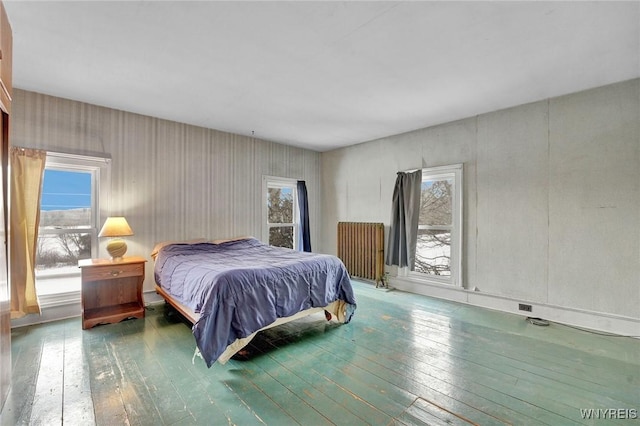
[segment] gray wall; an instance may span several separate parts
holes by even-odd
[[[389,225],[391,195],[397,171],[429,166],[464,163],[464,211],[463,280],[467,288],[479,287],[481,293],[640,319],[640,95],[640,80],[634,80],[453,122],[321,154],[302,149],[15,89],[10,131],[12,144],[55,151],[112,156],[112,187],[109,213],[126,215],[136,235],[129,239],[129,253],[147,256],[157,241],[205,236],[214,238],[244,234],[261,235],[261,175],[306,179],[309,191],[314,251],[335,253],[337,221],[379,221]],[[152,288],[151,267],[147,268],[146,290]]]
[[[62,152],[111,157],[111,194],[106,213],[112,215],[125,215],[135,234],[127,239],[130,255],[140,255],[148,258],[153,246],[160,241],[201,237],[216,238],[244,235],[262,236],[262,176],[266,175],[307,180],[309,198],[312,242],[318,237],[320,196],[320,155],[316,152],[251,138],[130,113],[15,89],[12,110],[10,136],[12,145]],[[145,289],[153,288],[152,264],[148,262]]]
[[[377,140],[322,154],[322,237],[319,250],[336,253],[336,225],[338,221],[379,221],[389,225],[392,193],[396,172],[415,168],[464,163],[464,211],[463,280],[467,289],[477,287],[483,293],[538,303],[640,319],[640,134],[640,79],[616,84]]]

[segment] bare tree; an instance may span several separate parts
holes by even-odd
[[[60,246],[64,251],[66,259],[68,259],[69,264],[76,264],[79,258],[90,257],[91,251],[91,236],[86,233],[64,233],[56,236]]]
[[[440,225],[450,225],[452,214],[452,184],[447,180],[436,180],[428,187],[423,189],[421,195],[421,202],[419,223],[423,225],[437,226]]]
[[[268,188],[268,219],[270,224],[285,223],[293,223],[293,195],[290,193],[283,194],[281,188]],[[292,226],[284,226],[280,227],[271,227],[269,231],[269,243],[275,246],[293,248],[294,235]]]
[[[451,225],[452,215],[452,182],[446,179],[429,181],[429,185],[423,186],[421,194],[419,224],[430,227],[419,231],[414,270],[433,275],[448,275],[450,271],[450,258],[451,232],[446,228]]]

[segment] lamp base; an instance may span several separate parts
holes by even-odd
[[[107,250],[111,257],[111,260],[115,262],[122,261],[122,259],[127,250],[126,242],[122,239],[118,238],[113,238],[115,239],[111,239],[107,245]]]

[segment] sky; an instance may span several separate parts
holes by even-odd
[[[41,210],[49,211],[56,210],[65,210],[91,207],[91,172],[45,169],[41,199]],[[282,196],[290,196],[292,193],[292,188],[282,188]]]
[[[66,210],[80,208],[87,208],[91,207],[91,173],[87,172],[64,171],[48,169],[45,168],[42,192],[41,205],[41,210]]]

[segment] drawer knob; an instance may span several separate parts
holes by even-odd
[[[113,270],[110,272],[111,276],[115,277],[121,274],[123,271],[120,270],[120,271]]]

